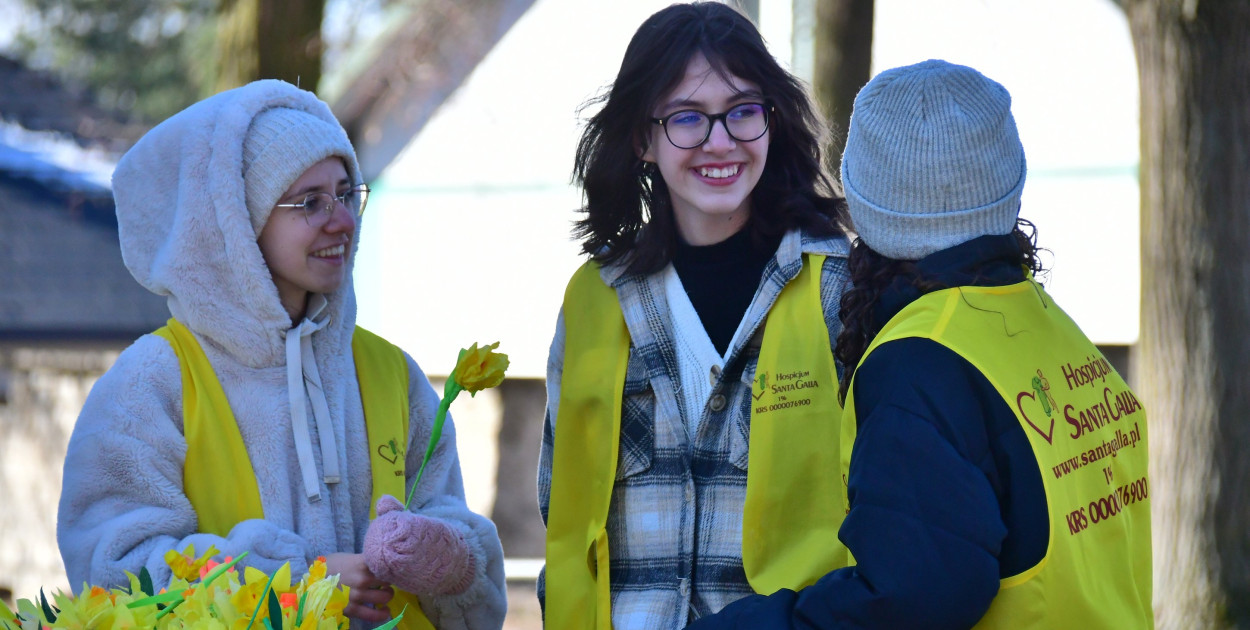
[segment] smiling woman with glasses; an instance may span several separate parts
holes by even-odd
[[[843,488],[838,478],[811,473],[838,468],[837,375],[831,345],[841,327],[837,314],[850,246],[837,221],[846,204],[821,166],[825,129],[803,85],[771,57],[754,25],[727,3],[699,2],[671,6],[652,15],[635,31],[612,87],[591,105],[603,105],[587,123],[576,152],[574,176],[586,199],[574,232],[589,260],[569,282],[548,360],[548,403],[539,466],[539,502],[547,527],[547,565],[539,589],[548,629],[676,630],[753,592],[792,588],[847,561],[835,535]],[[779,397],[775,388],[799,385],[802,391]],[[769,427],[795,427],[785,435]]]
[[[71,582],[115,589],[146,570],[158,589],[169,586],[172,572],[162,558],[171,551],[216,549],[216,561],[228,555],[272,575],[286,564],[297,581],[319,557],[349,591],[343,613],[354,627],[375,627],[405,610],[398,629],[441,627],[496,630],[503,624],[505,601],[501,544],[493,524],[466,506],[452,422],[413,491],[439,402],[419,365],[399,347],[357,326],[352,271],[367,193],[352,144],[327,105],[312,93],[270,79],[217,94],[182,111],[151,130],[120,160],[113,178],[122,254],[135,279],[154,293],[167,296],[172,317],[165,326],[131,344],[92,389],[70,439],[58,519],[58,541]],[[409,510],[395,497],[412,497]]]

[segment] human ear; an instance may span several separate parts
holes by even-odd
[[[646,146],[638,146],[636,150],[641,161],[649,163],[655,163],[656,160],[650,143],[647,143]]]

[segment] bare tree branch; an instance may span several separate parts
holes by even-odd
[[[398,25],[386,35],[366,68],[335,96],[330,96],[333,110],[352,138],[366,182],[374,179],[395,157],[527,9],[533,4],[533,0],[427,0],[397,19]]]

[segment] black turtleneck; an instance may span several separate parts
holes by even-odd
[[[674,267],[690,300],[717,352],[723,356],[759,285],[764,268],[775,252],[777,243],[763,247],[754,245],[749,228],[744,228],[723,242],[705,246],[692,246],[680,240],[673,261]]]

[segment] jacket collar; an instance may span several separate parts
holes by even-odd
[[[846,257],[849,253],[850,245],[848,239],[843,235],[829,236],[813,236],[796,229],[788,231],[783,237],[774,258],[782,274],[783,279],[787,282],[797,276],[801,268],[803,253],[830,256]],[[627,256],[622,259],[601,268],[600,273],[602,280],[610,287],[617,288],[632,278],[637,279],[641,275],[626,273],[630,260]]]
[[[919,260],[915,264],[919,279],[947,288],[962,286],[1003,286],[1017,283],[1026,279],[1024,269],[1019,263],[1020,249],[1013,234],[982,236],[934,253]],[[923,295],[922,291],[912,284],[913,278],[897,277],[882,293],[878,299],[874,314],[875,323],[881,327],[906,306]]]

